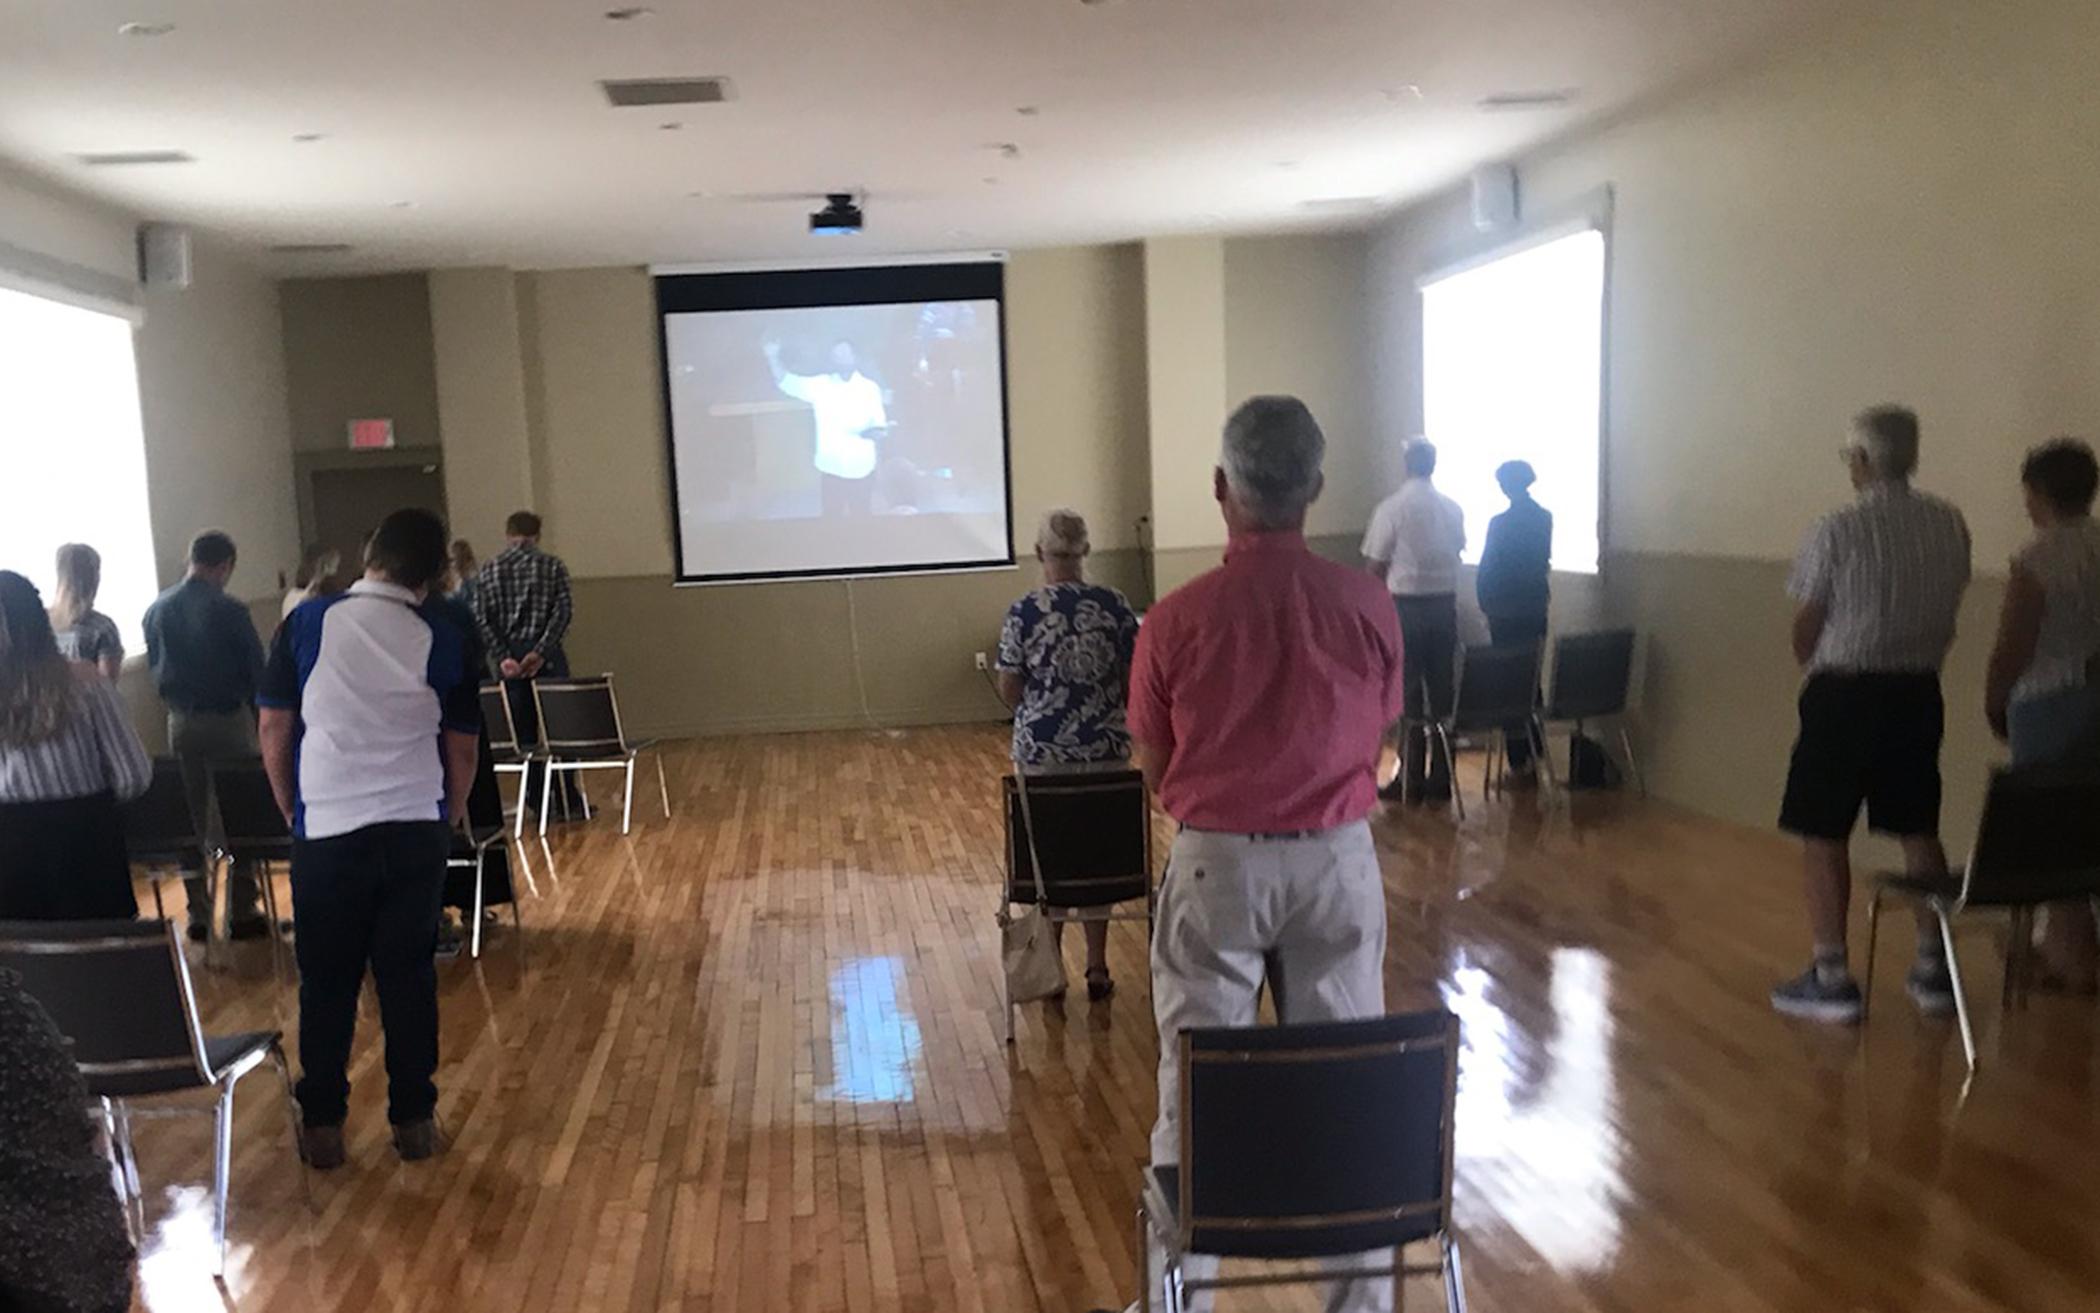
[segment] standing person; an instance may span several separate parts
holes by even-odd
[[[113,681],[120,676],[124,651],[120,633],[114,621],[93,608],[100,584],[101,560],[94,547],[71,542],[58,548],[55,561],[56,591],[48,616],[60,651],[66,659],[94,667]]]
[[[1986,710],[1993,732],[2010,744],[2013,767],[2054,766],[2100,769],[2100,586],[2100,528],[2091,517],[2100,471],[2089,445],[2061,437],[2031,450],[2022,465],[2021,482],[2034,535],[2013,558],[1987,678]],[[2047,910],[2041,945],[2050,987],[2070,992],[2093,993],[2100,950],[2089,902],[2055,904]]]
[[[134,917],[137,911],[118,803],[141,795],[150,781],[151,766],[112,684],[86,668],[69,663],[59,651],[39,595],[26,577],[0,570],[0,919],[61,920]]]
[[[380,1005],[394,1146],[403,1160],[428,1158],[444,1148],[435,1120],[438,1044],[435,948],[451,830],[447,820],[462,816],[475,771],[479,724],[478,682],[467,637],[426,599],[445,566],[445,525],[428,511],[407,508],[386,516],[367,546],[364,577],[345,592],[300,608],[273,641],[261,699],[262,756],[279,805],[294,828],[292,868],[296,954],[299,968],[302,1153],[315,1168],[332,1168],[344,1162],[349,1062],[359,994],[369,961]]]
[[[335,549],[318,544],[311,544],[303,549],[301,561],[293,579],[293,588],[288,591],[282,603],[281,617],[288,617],[303,602],[342,591],[343,584],[339,576],[341,565],[341,553]]]
[[[1420,718],[1435,718],[1451,713],[1458,632],[1456,600],[1460,559],[1466,540],[1461,507],[1432,485],[1438,452],[1430,442],[1417,438],[1402,453],[1406,476],[1400,489],[1376,508],[1361,549],[1372,573],[1386,580],[1405,640],[1407,693]],[[1437,757],[1424,726],[1409,729],[1402,747],[1402,773],[1382,796],[1395,799],[1404,796],[1431,803],[1448,801],[1451,792],[1450,763]]]
[[[1229,418],[1213,486],[1230,538],[1224,564],[1163,599],[1149,614],[1137,640],[1128,718],[1137,760],[1167,813],[1181,825],[1159,897],[1152,946],[1153,993],[1161,1052],[1151,1161],[1160,1166],[1178,1161],[1180,1092],[1176,1037],[1186,1028],[1253,1025],[1265,983],[1284,1023],[1356,1019],[1381,1014],[1387,914],[1383,880],[1366,818],[1374,808],[1382,730],[1404,711],[1403,643],[1394,607],[1373,579],[1312,555],[1302,533],[1306,512],[1323,488],[1324,435],[1303,402],[1291,397],[1256,397]],[[1388,1308],[1391,1282],[1340,1283],[1329,1294],[1329,1310]]]
[[[225,591],[237,565],[236,543],[221,530],[199,533],[190,544],[186,577],[151,604],[144,620],[148,659],[157,690],[167,708],[170,749],[182,762],[194,816],[204,815],[209,761],[252,757],[258,752],[253,704],[264,661],[263,649],[248,609]],[[231,875],[228,897],[228,934],[235,939],[259,938],[269,929],[258,909],[258,887],[252,873],[238,868]],[[189,938],[200,941],[208,937],[212,913],[207,882],[201,874],[186,877]]]
[[[1910,875],[1944,876],[1947,862],[1938,834],[1942,784],[1939,767],[1944,717],[1939,671],[1954,637],[1959,602],[1970,578],[1970,537],[1962,516],[1951,504],[1911,488],[1919,447],[1918,417],[1906,408],[1883,405],[1858,415],[1842,455],[1858,500],[1817,522],[1794,565],[1786,590],[1797,606],[1792,628],[1793,652],[1807,675],[1799,697],[1800,728],[1788,772],[1780,825],[1803,840],[1805,894],[1813,938],[1813,962],[1806,972],[1772,990],[1771,1005],[1784,1014],[1840,1024],[1856,1023],[1862,1014],[1861,993],[1848,967],[1847,934],[1851,881],[1848,842],[1863,805],[1871,828],[1899,839]],[[1922,1012],[1951,1012],[1954,996],[1936,920],[1920,909],[1917,956],[1906,989]]]
[[[1530,463],[1515,459],[1499,466],[1494,476],[1511,506],[1489,522],[1476,579],[1477,600],[1488,624],[1491,642],[1497,646],[1541,645],[1547,633],[1550,596],[1550,570],[1553,516],[1532,498],[1530,490],[1537,476]],[[1504,727],[1509,770],[1521,782],[1535,778],[1531,725],[1527,722]]]
[[[542,519],[532,511],[522,509],[509,516],[506,524],[507,548],[482,565],[474,579],[473,606],[485,654],[502,678],[521,744],[538,743],[538,719],[530,683],[542,675],[564,679],[570,672],[563,644],[573,613],[569,573],[560,559],[539,549]],[[561,773],[560,785],[567,810],[581,806],[572,773]]]
[[[473,606],[475,577],[478,569],[478,561],[470,543],[465,538],[456,538],[450,545],[447,595],[471,613]]]
[[[1040,775],[1127,768],[1130,749],[1125,710],[1138,620],[1126,598],[1117,590],[1085,581],[1084,564],[1091,550],[1087,523],[1075,512],[1059,508],[1044,516],[1035,550],[1043,572],[1043,585],[1015,602],[1003,622],[996,665],[1000,696],[1015,713],[1011,756],[1022,774]],[[1107,922],[1085,920],[1087,995],[1096,1002],[1110,997],[1114,989],[1106,958]],[[1053,929],[1061,942],[1062,922]]]
[[[887,431],[888,423],[882,387],[860,371],[854,345],[842,338],[831,347],[828,373],[801,375],[783,366],[779,341],[768,339],[761,345],[778,391],[811,407],[815,429],[814,466],[820,477],[822,513],[828,516],[864,516],[872,511],[873,476],[878,462],[878,439]]]

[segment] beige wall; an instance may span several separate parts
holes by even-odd
[[[470,538],[485,555],[494,547],[507,514],[535,503],[516,275],[506,267],[437,270],[428,276],[429,300],[439,426],[446,458],[444,467],[447,513],[458,535]]]
[[[1953,0],[1931,0],[1843,22],[1815,44],[1709,85],[1683,100],[1521,162],[1526,212],[1547,215],[1607,185],[1613,189],[1606,605],[1650,633],[1645,730],[1663,793],[1743,821],[1769,825],[1783,772],[1796,676],[1786,655],[1782,569],[1813,517],[1848,495],[1833,453],[1854,410],[1890,398],[1917,405],[1927,425],[1922,485],[1956,498],[1972,520],[1979,568],[1996,573],[2023,533],[2014,480],[2020,451],[2056,431],[2100,433],[2100,255],[2089,221],[2100,209],[2100,174],[2081,166],[2100,120],[2089,86],[2088,54],[2100,44],[2100,9],[2070,0],[2034,0],[2009,24],[1998,11]],[[1375,400],[1382,427],[1404,431],[1420,421],[1417,275],[1477,246],[1455,195],[1402,217],[1373,246]],[[1978,677],[1997,588],[1988,582],[1974,590],[1949,674],[1951,836],[1962,836],[1982,765],[1998,754],[1981,727]]]
[[[1222,532],[1207,472],[1215,466],[1221,427],[1229,408],[1226,352],[1225,243],[1216,237],[1149,240],[1143,247],[1144,340],[1146,357],[1153,538],[1166,565],[1182,550],[1221,542]],[[1182,581],[1163,570],[1160,585],[1167,590]]]
[[[358,418],[391,418],[398,447],[436,446],[440,436],[430,297],[426,276],[416,273],[353,278],[293,279],[281,283],[282,336],[294,448],[329,452],[347,448],[346,422]]]

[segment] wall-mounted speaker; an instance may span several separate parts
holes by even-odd
[[[1481,167],[1470,176],[1472,220],[1477,229],[1486,233],[1515,226],[1519,217],[1518,177],[1514,167],[1505,163]]]
[[[144,284],[187,289],[192,283],[192,247],[190,230],[178,225],[147,222],[139,226],[137,234],[139,277]]]

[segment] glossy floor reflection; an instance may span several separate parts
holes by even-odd
[[[1152,1111],[1154,1049],[1141,927],[1112,931],[1113,1001],[1023,1007],[1017,1046],[1002,1043],[994,925],[1001,734],[988,728],[716,740],[672,748],[675,820],[567,828],[531,853],[540,893],[525,902],[525,948],[498,929],[481,961],[443,965],[442,1117],[458,1143],[439,1163],[403,1167],[388,1151],[372,1008],[356,1054],[349,1169],[317,1178],[308,1208],[272,1090],[260,1076],[240,1093],[228,1284],[209,1280],[209,1124],[154,1122],[139,1132],[149,1211],[141,1306],[158,1310],[500,1310],[1069,1311],[1122,1302],[1134,1289],[1130,1211]],[[1880,1011],[1865,1039],[1773,1017],[1763,993],[1802,953],[1790,848],[1776,836],[1714,824],[1664,806],[1609,799],[1549,810],[1523,799],[1475,807],[1467,823],[1417,811],[1377,822],[1390,898],[1389,1002],[1396,1008],[1445,1001],[1464,1018],[1456,1194],[1474,1309],[1564,1313],[2078,1310],[2100,1307],[2099,1015],[2090,1001],[2047,999],[1997,1024],[1997,945],[1987,931],[1965,937],[1989,1065],[1966,1097],[1951,1024],[1919,1019],[1901,999],[1899,954],[1885,955]],[[271,982],[267,953],[245,944],[228,972],[199,972],[210,1028],[291,1023],[291,995]],[[1221,1301],[1221,1310],[1312,1307],[1302,1296]],[[1407,1307],[1441,1307],[1424,1284]]]

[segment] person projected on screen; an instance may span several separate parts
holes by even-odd
[[[769,339],[762,345],[778,391],[811,406],[816,434],[814,465],[821,478],[822,511],[826,515],[866,515],[872,512],[873,477],[877,463],[877,441],[889,426],[881,387],[859,370],[856,351],[850,341],[838,340],[829,351],[830,372],[810,376],[789,371],[781,362],[781,343]]]

